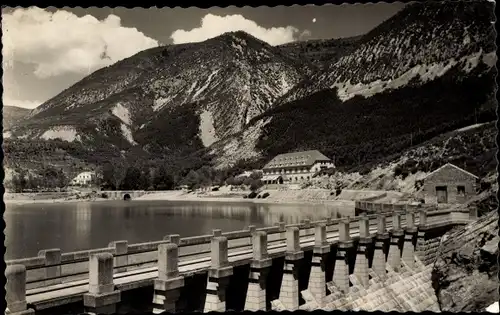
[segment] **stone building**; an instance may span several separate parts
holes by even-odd
[[[313,175],[322,170],[335,167],[331,159],[327,157],[317,150],[312,150],[308,151],[281,154],[272,159],[269,163],[264,166],[262,181],[266,184],[284,184],[299,183],[303,181],[311,179]]]
[[[476,194],[476,186],[478,179],[478,177],[452,164],[449,163],[432,172],[423,179],[423,190],[425,202],[427,204],[459,204],[464,203]]]
[[[81,186],[90,185],[96,178],[96,173],[91,171],[87,171],[79,173],[76,177],[75,177],[71,180],[70,185],[77,186]]]

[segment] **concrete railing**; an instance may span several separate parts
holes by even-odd
[[[387,197],[387,192],[386,192],[370,197],[363,198],[358,201],[362,202],[371,202],[375,200],[381,199]]]
[[[385,212],[390,212],[399,211],[403,212],[412,211],[419,211],[420,209],[424,209],[427,211],[434,211],[438,208],[434,205],[418,204],[420,205],[410,204],[384,203],[378,202],[374,202],[364,199],[365,200],[355,201],[355,209],[363,210],[363,211],[380,213]]]
[[[245,230],[224,233],[220,230],[213,230],[212,234],[193,237],[182,238],[178,235],[167,235],[160,241],[132,244],[124,241],[111,242],[106,248],[66,253],[61,253],[61,249],[49,249],[40,251],[37,257],[6,261],[10,271],[7,278],[18,284],[12,286],[17,292],[11,293],[11,305],[18,305],[26,295],[17,291],[28,290],[28,295],[50,292],[55,284],[63,287],[65,283],[88,283],[90,288],[97,288],[93,291],[89,289],[89,294],[115,294],[113,299],[119,301],[119,296],[107,289],[99,289],[100,284],[95,282],[97,277],[105,277],[98,271],[104,268],[111,269],[111,275],[150,272],[156,270],[162,274],[158,268],[167,265],[182,266],[183,272],[179,273],[184,275],[209,269],[218,261],[227,261],[227,258],[221,258],[214,254],[214,241],[230,258],[232,266],[250,263],[256,248],[256,235],[265,235],[266,252],[271,256],[285,255],[289,246],[289,231],[295,228],[297,236],[296,241],[301,250],[312,250],[318,241],[318,237],[326,239],[321,241],[333,245],[351,238],[367,237],[375,233],[382,234],[389,230],[402,228],[411,229],[433,227],[441,225],[464,224],[475,218],[469,212],[454,210],[446,210],[429,212],[423,209],[419,211],[396,212],[371,215],[364,215],[352,218],[328,219],[315,221],[305,220],[300,223],[287,225],[283,222],[279,222],[275,226],[259,228],[251,225]],[[163,253],[170,251],[165,246],[175,245],[176,251],[175,262],[170,258],[169,263],[162,262]],[[152,278],[148,280],[141,282],[146,285],[152,283]],[[135,288],[129,285],[123,287],[122,290]],[[324,236],[318,235],[324,228]],[[224,238],[224,245],[218,244]],[[103,288],[107,285],[102,283]]]

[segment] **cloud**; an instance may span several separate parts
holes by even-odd
[[[111,15],[101,21],[90,15],[79,17],[67,11],[61,10],[52,13],[36,7],[20,8],[2,16],[3,44],[4,67],[11,67],[16,62],[35,65],[35,75],[40,78],[45,78],[68,73],[79,73],[86,74],[130,56],[142,50],[158,46],[158,42],[146,36],[135,28],[122,27],[119,16]]]
[[[210,14],[206,14],[201,20],[201,26],[190,30],[176,30],[171,34],[171,38],[175,44],[203,41],[220,35],[227,32],[238,31],[244,31],[255,37],[272,45],[278,45],[294,41],[299,30],[293,26],[264,28],[253,21],[245,18],[241,15],[231,15],[221,16]]]

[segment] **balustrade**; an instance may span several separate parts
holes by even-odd
[[[37,257],[7,261],[7,302],[10,313],[29,312],[24,305],[38,292],[49,292],[52,285],[71,287],[76,280],[88,286],[88,290],[82,293],[85,307],[91,312],[97,312],[96,306],[104,306],[104,312],[111,312],[121,299],[120,290],[127,290],[134,287],[120,283],[120,289],[116,289],[113,280],[116,275],[133,272],[148,274],[149,282],[142,280],[144,285],[155,284],[155,308],[161,311],[175,309],[174,302],[178,297],[179,290],[184,284],[183,274],[192,270],[208,270],[207,294],[214,293],[214,298],[206,304],[205,310],[225,311],[224,291],[232,274],[235,263],[242,261],[251,265],[249,280],[252,284],[255,300],[247,299],[245,310],[267,310],[264,301],[267,273],[273,258],[285,256],[285,276],[280,293],[280,298],[288,309],[297,309],[299,297],[298,284],[298,273],[305,251],[313,250],[312,278],[321,285],[310,284],[311,293],[322,304],[325,296],[322,281],[324,274],[325,254],[329,252],[332,245],[337,247],[337,262],[334,269],[334,282],[341,291],[349,291],[348,249],[353,246],[353,238],[359,238],[354,273],[361,284],[368,285],[368,252],[373,238],[375,238],[375,257],[384,257],[381,261],[372,265],[377,274],[385,273],[385,239],[390,237],[388,264],[394,269],[400,268],[402,262],[410,268],[414,267],[414,241],[417,231],[421,232],[442,224],[463,224],[476,217],[473,212],[457,210],[429,211],[425,209],[418,210],[418,221],[411,207],[409,211],[375,215],[363,215],[354,218],[328,219],[313,222],[306,220],[299,224],[286,225],[283,221],[271,227],[258,228],[250,225],[247,230],[226,232],[216,229],[210,235],[182,238],[178,235],[167,235],[160,241],[129,245],[127,241],[114,241],[105,248],[61,254],[61,249],[49,249],[40,251]],[[98,304],[98,295],[109,296],[107,305]],[[48,287],[41,291],[31,291],[42,287]],[[60,303],[67,303],[62,296]],[[131,275],[129,281],[137,281]],[[149,275],[153,271],[157,271],[156,275]]]

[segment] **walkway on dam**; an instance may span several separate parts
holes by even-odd
[[[179,297],[179,288],[183,287],[185,278],[202,273],[208,273],[204,311],[225,310],[225,299],[220,296],[225,287],[223,279],[228,279],[239,266],[250,265],[250,272],[245,309],[266,310],[266,288],[250,289],[251,285],[261,280],[274,259],[285,257],[279,300],[283,302],[286,309],[298,309],[299,303],[298,282],[296,261],[303,260],[304,252],[312,252],[310,283],[314,282],[318,274],[314,271],[317,266],[325,263],[326,258],[320,255],[330,252],[331,248],[336,247],[335,261],[343,260],[347,264],[340,272],[341,263],[336,263],[332,278],[339,290],[345,292],[356,280],[349,280],[350,271],[347,251],[354,249],[356,266],[361,255],[369,250],[360,251],[361,246],[370,247],[370,242],[375,241],[372,257],[366,259],[366,268],[359,277],[374,280],[373,276],[368,276],[368,265],[372,265],[369,272],[380,270],[386,271],[386,262],[402,260],[413,267],[414,249],[407,249],[417,244],[417,234],[443,226],[468,223],[472,219],[467,211],[443,210],[435,211],[407,209],[403,212],[392,212],[368,216],[364,215],[353,218],[327,219],[314,222],[306,220],[299,224],[286,225],[281,222],[272,227],[258,228],[250,226],[247,230],[223,233],[219,230],[214,230],[212,235],[184,238],[177,235],[168,235],[161,241],[129,245],[126,240],[113,242],[106,248],[62,254],[59,249],[42,250],[37,257],[7,261],[7,302],[11,314],[28,314],[33,309],[37,311],[74,303],[83,303],[87,312],[113,313],[115,305],[120,302],[120,293],[144,287],[154,286],[155,292],[152,303],[157,311],[175,309],[175,302]],[[319,273],[319,293],[315,291],[313,295],[326,295],[326,277],[324,268]],[[388,253],[388,247],[395,245],[397,255]],[[264,289],[264,302],[251,300],[261,296]],[[395,269],[401,268],[396,262]],[[321,301],[322,306],[328,300]]]

